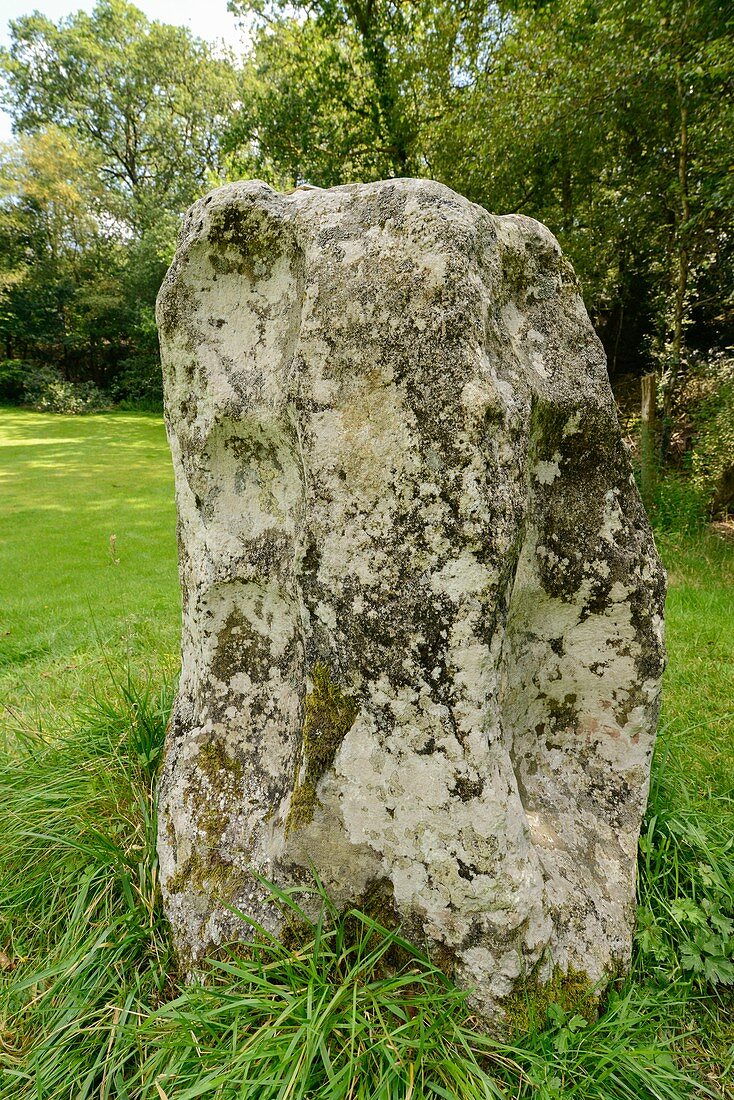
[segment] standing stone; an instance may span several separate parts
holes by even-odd
[[[573,272],[547,228],[523,216],[496,217],[433,181],[394,180],[281,195],[256,180],[222,187],[191,207],[158,302],[168,428],[175,470],[183,612],[183,666],[160,786],[160,869],[165,904],[179,952],[189,967],[220,941],[248,935],[233,906],[278,932],[283,922],[259,876],[283,885],[304,880],[313,866],[337,904],[386,899],[407,933],[425,944],[490,1013],[522,981],[543,981],[558,969],[596,981],[628,965],[633,924],[636,848],[647,792],[663,662],[664,576],[620,436],[602,349],[588,320]]]

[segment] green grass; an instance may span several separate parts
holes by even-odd
[[[734,545],[691,523],[681,535],[668,523],[658,537],[671,579],[665,705],[640,858],[640,920],[632,975],[609,995],[601,1017],[552,1002],[530,1032],[501,1043],[478,1028],[464,998],[422,954],[360,912],[336,913],[323,898],[323,921],[306,922],[297,895],[280,897],[302,931],[299,947],[290,951],[262,932],[254,948],[224,950],[210,962],[206,985],[187,985],[173,966],[156,880],[154,783],[173,689],[178,612],[170,470],[161,420],[133,414],[73,418],[2,412],[3,487],[0,522],[11,533],[2,546],[4,688],[8,698],[6,752],[0,787],[0,1100],[189,1100],[199,1096],[227,1100],[667,1100],[708,1096],[734,1098],[734,1014],[729,982],[734,975],[734,682]],[[117,534],[119,566],[109,554],[109,534]]]
[[[689,1054],[696,1074],[702,1081],[714,1081],[725,1097],[734,1097],[734,770],[734,540],[693,524],[682,533],[666,530],[658,532],[658,545],[670,575],[666,617],[668,661],[664,684],[663,705],[647,817],[643,831],[639,883],[638,970],[646,981],[664,987],[681,983],[691,991],[685,1015],[699,1036],[681,1047]]]
[[[117,413],[84,417],[42,414],[16,409],[0,409],[0,720],[5,728],[40,723],[47,731],[58,720],[62,725],[76,700],[88,696],[96,681],[106,679],[105,661],[173,670],[178,645],[179,611],[171,466],[162,418],[154,415]]]
[[[251,950],[224,950],[210,963],[207,985],[185,985],[173,968],[156,885],[154,780],[170,697],[123,681],[105,702],[78,714],[74,731],[48,745],[32,733],[0,775],[0,806],[5,827],[0,838],[0,885],[5,968],[0,993],[0,1033],[4,1041],[0,1095],[4,1100],[122,1098],[249,1100],[452,1100],[679,1100],[697,1090],[694,1077],[674,1062],[670,1046],[681,1023],[683,996],[633,982],[612,994],[601,1020],[551,1011],[545,1028],[503,1044],[476,1027],[462,994],[418,950],[359,911],[337,913],[324,897],[323,920],[308,922],[296,896],[279,895],[302,932],[299,947],[289,950],[263,932]]]
[[[687,537],[668,533],[659,535],[659,548],[669,573],[669,592],[666,610],[668,657],[660,738],[673,755],[672,767],[686,778],[690,796],[705,800],[709,793],[734,797],[734,539],[712,533],[705,528]]]

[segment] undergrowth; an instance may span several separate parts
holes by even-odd
[[[33,731],[18,741],[0,776],[0,893],[3,902],[0,1006],[2,1042],[0,1097],[34,1100],[192,1100],[196,1096],[222,1100],[465,1100],[680,1100],[688,1096],[718,1095],[686,1072],[677,1056],[693,1039],[687,1006],[692,995],[729,976],[725,961],[696,937],[702,920],[709,936],[729,936],[732,850],[712,818],[691,829],[684,808],[671,817],[661,788],[655,791],[640,864],[642,924],[636,977],[611,993],[599,1020],[551,1002],[533,1030],[503,1043],[479,1028],[465,997],[423,953],[358,910],[336,913],[322,891],[321,918],[309,922],[296,891],[276,898],[307,931],[298,949],[288,949],[261,929],[244,927],[253,941],[248,949],[230,947],[209,962],[205,983],[187,984],[175,973],[157,887],[154,785],[171,695],[125,679],[109,698],[87,708],[60,742]],[[405,965],[384,966],[398,947]],[[642,978],[649,957],[653,959],[653,982]],[[689,964],[696,948],[702,963]]]
[[[640,872],[638,878],[638,915],[637,946],[648,974],[664,984],[685,976],[702,992],[712,987],[734,986],[734,802],[730,797],[710,795],[704,802],[693,798],[675,774],[672,782],[664,766],[666,750],[661,750],[652,786],[647,815],[640,842]]]

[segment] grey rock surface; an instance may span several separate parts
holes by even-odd
[[[572,270],[547,228],[523,216],[496,217],[433,181],[395,180],[281,195],[256,180],[222,187],[191,207],[158,303],[168,427],[176,478],[183,613],[182,674],[160,782],[160,871],[165,904],[181,957],[193,966],[211,945],[248,934],[232,905],[278,932],[281,919],[258,875],[283,885],[304,880],[313,865],[337,904],[385,898],[408,934],[425,944],[491,1014],[522,980],[544,980],[558,968],[598,980],[628,965],[633,926],[636,847],[647,793],[663,663],[664,576],[619,432],[602,349],[590,325]]]

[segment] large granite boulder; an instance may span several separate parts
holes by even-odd
[[[168,426],[176,479],[183,614],[183,666],[160,786],[160,868],[165,904],[181,957],[191,969],[211,945],[248,934],[233,906],[278,932],[282,920],[259,876],[284,886],[317,871],[337,905],[379,898],[490,1013],[522,981],[582,971],[592,983],[626,966],[630,955],[638,831],[646,799],[662,672],[664,576],[620,436],[602,350],[585,312],[573,271],[547,228],[523,216],[496,217],[433,181],[395,180],[281,195],[258,181],[224,186],[191,207],[158,303]]]

